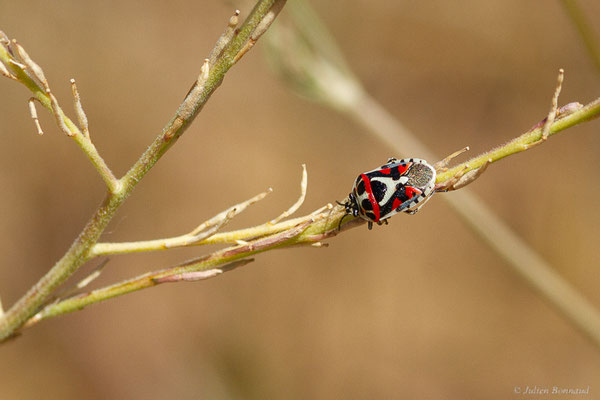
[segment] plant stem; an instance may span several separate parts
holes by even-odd
[[[366,127],[390,149],[394,150],[395,156],[424,158],[433,161],[439,159],[414,135],[368,94],[359,80],[350,73],[334,39],[321,24],[317,15],[311,11],[305,2],[298,0],[291,4],[290,13],[294,18],[293,24],[277,26],[277,36],[272,31],[267,49],[271,49],[271,59],[281,75],[294,89],[304,96],[341,112]],[[478,198],[467,189],[446,194],[442,196],[474,232],[481,237],[521,276],[548,301],[557,308],[579,329],[592,339],[595,345],[600,347],[600,313],[549,265]],[[503,146],[468,162],[470,170],[481,167],[491,158],[499,159],[531,147],[527,146],[539,140],[542,135],[541,127],[528,132]],[[578,123],[598,117],[600,109],[600,99],[555,121],[550,127],[549,134],[554,134]],[[437,183],[446,182],[465,166],[463,164],[438,176]],[[321,27],[319,37],[315,39],[311,32],[313,26]],[[279,39],[285,37],[285,41]]]
[[[69,131],[70,136],[87,156],[104,181],[110,193],[118,190],[119,182],[98,152],[96,148],[89,138],[81,132],[77,125],[72,122],[64,113],[62,109],[58,109],[58,113],[54,116],[62,121]],[[24,69],[11,62],[14,58],[8,51],[6,46],[0,46],[0,62],[7,66],[10,71],[17,79],[20,82],[30,89],[36,99],[47,109],[54,114],[52,103],[48,94],[40,87],[36,81],[26,73]]]
[[[264,29],[264,19],[274,19],[273,10],[279,11],[285,2],[284,0],[259,0],[236,35],[225,47],[208,73],[207,80],[200,85],[196,82],[174,116],[140,158],[120,181],[119,188],[109,194],[63,257],[52,267],[48,273],[6,312],[0,322],[0,341],[9,337],[38,311],[40,307],[53,291],[79,268],[89,258],[89,250],[96,242],[120,206],[132,192],[136,185],[165,152],[170,148],[183,133],[212,94],[221,83],[227,71],[234,65],[249,42],[256,39],[252,36],[257,28]]]
[[[455,166],[447,171],[438,175],[437,181],[442,182],[447,180],[463,169],[466,172],[480,168],[484,164],[490,159],[492,163],[505,157],[527,150],[527,145],[541,141],[543,127],[541,126],[533,130],[526,132],[513,140],[488,152],[484,153],[465,162]],[[580,123],[591,120],[600,116],[600,97],[585,106],[555,121],[549,128],[548,136],[551,136]]]
[[[569,321],[589,338],[600,349],[600,314],[596,308],[565,280],[541,257],[503,221],[478,197],[470,190],[459,190],[447,194],[443,194],[443,198],[452,208],[460,218],[500,256],[507,261],[508,265],[547,301],[558,309]],[[351,109],[347,110],[347,114],[371,129],[373,133],[399,154],[406,153],[436,159],[414,136],[407,136],[407,131],[378,103],[365,93],[363,98]],[[522,146],[515,146],[515,142],[527,144],[540,139],[542,127],[528,132],[499,148],[449,170],[438,177],[438,182],[443,182],[450,178],[466,164],[472,169],[479,167],[490,157],[502,158],[523,150]],[[596,99],[584,107],[554,122],[550,128],[549,134],[553,135],[577,124],[588,121],[600,115],[600,99]]]
[[[316,241],[312,234],[316,231],[322,231],[328,228],[335,233],[337,226],[324,218],[318,218],[314,221],[307,221],[283,232],[261,238],[246,244],[224,249],[207,256],[188,262],[182,265],[144,274],[134,278],[72,297],[47,306],[27,324],[32,325],[44,319],[79,310],[88,305],[97,303],[115,297],[157,285],[157,279],[190,272],[205,271],[224,264],[228,264],[271,249],[287,245],[306,243],[312,243]]]
[[[156,285],[156,278],[207,270],[275,248],[303,244],[313,244],[336,235],[341,220],[347,218],[344,229],[364,224],[364,220],[346,215],[343,205],[330,210],[273,224],[269,223],[255,227],[229,232],[217,233],[190,245],[200,245],[212,243],[230,243],[256,238],[254,242],[218,251],[210,255],[183,265],[149,273],[122,282],[69,298],[48,306],[28,321],[28,327],[44,319],[75,311],[92,304]],[[443,197],[468,224],[472,228],[530,284],[555,306],[600,347],[600,316],[593,306],[548,266],[545,262],[478,199],[468,191],[456,191]],[[385,129],[383,137],[393,139],[395,135],[404,135],[403,128],[378,104],[365,94],[356,106],[364,116],[370,116],[363,121],[372,129]],[[115,243],[96,243],[90,250],[92,256],[160,250],[178,243],[184,236],[150,241]],[[594,118],[600,114],[600,99],[554,122],[550,128],[550,134],[555,134],[567,128]],[[540,138],[542,126],[520,136],[491,152],[501,152],[505,158],[513,150],[522,152],[522,148],[513,146],[517,142],[532,143]],[[402,142],[404,148],[414,148],[429,157],[429,151],[409,135],[404,141],[390,140],[390,144]],[[444,174],[439,183],[452,178],[454,174]],[[235,209],[255,199],[250,200],[228,209]]]
[[[86,261],[87,251],[97,240],[120,205],[125,199],[128,193],[121,192],[107,196],[104,201],[92,217],[82,232],[62,258],[20,299],[6,312],[0,322],[0,341],[9,337],[31,317],[58,286],[63,282],[81,266]]]

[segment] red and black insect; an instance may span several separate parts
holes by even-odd
[[[397,160],[391,157],[386,164],[376,169],[360,174],[357,178],[347,200],[344,204],[347,214],[360,217],[368,221],[368,226],[370,230],[374,222],[381,225],[383,221],[399,212],[414,214],[431,196],[434,192],[436,176],[436,170],[424,160],[415,158]]]

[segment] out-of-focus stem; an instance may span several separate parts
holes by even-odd
[[[302,0],[297,0],[288,8],[294,20],[286,25],[277,26],[277,34],[271,32],[268,49],[274,66],[286,82],[302,96],[342,112],[365,127],[398,156],[419,157],[434,161],[439,159],[433,153],[377,102],[369,96],[358,79],[351,73],[335,42],[314,12]],[[591,339],[600,348],[600,315],[596,309],[546,263],[543,259],[500,219],[477,196],[465,189],[439,196],[447,201],[464,222],[512,267],[523,278],[548,301],[558,309],[579,329]],[[597,117],[600,99],[588,105],[554,122],[548,133],[552,134],[578,123]],[[498,160],[528,147],[514,141],[500,147],[510,152],[498,154]],[[541,127],[519,137],[527,144],[535,142],[542,134]],[[319,38],[315,39],[311,32],[313,25],[319,28]],[[488,153],[482,161],[482,165],[490,158]],[[447,180],[449,175],[437,178]],[[446,174],[453,174],[457,171],[450,170]]]
[[[600,72],[600,45],[590,23],[589,19],[578,5],[576,0],[561,0],[566,10],[568,15],[578,31],[585,46],[598,72]],[[597,21],[597,15],[595,20]]]
[[[540,256],[484,203],[478,196],[465,188],[439,197],[443,198],[469,227],[480,237],[499,255],[533,288],[545,299],[553,305],[600,348],[600,315],[597,309],[563,278]],[[347,110],[346,114],[369,129],[370,131],[403,158],[408,154],[434,160],[438,159],[420,141],[398,122],[384,108],[365,93],[363,97]],[[551,129],[550,133],[554,134],[573,125],[575,121],[582,122],[588,120],[589,110],[595,110],[593,115],[598,115],[600,100],[596,100],[577,114],[568,116],[556,122],[558,129]]]

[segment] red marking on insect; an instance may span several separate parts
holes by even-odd
[[[397,169],[401,175],[405,173],[407,173],[406,172],[412,164],[413,163],[409,163],[405,164],[401,164],[397,166]]]
[[[405,193],[408,198],[411,199],[416,195],[420,195],[422,192],[422,191],[413,187],[407,186],[405,188]]]
[[[371,203],[374,215],[375,215],[375,222],[378,222],[380,218],[379,204],[376,199],[372,189],[371,187],[371,183],[367,175],[363,174],[361,174],[363,180],[365,184],[365,188],[366,192],[368,195],[369,202]]]
[[[385,165],[370,171],[360,174],[355,183],[347,201],[343,203],[347,214],[359,217],[368,221],[370,230],[374,222],[380,224],[385,220],[399,212],[414,214],[435,191],[436,170],[424,160],[414,158],[398,160],[391,158]]]

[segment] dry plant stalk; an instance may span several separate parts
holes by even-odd
[[[0,74],[23,84],[34,94],[28,105],[38,133],[42,132],[33,98],[52,113],[59,128],[69,137],[75,141],[88,157],[106,185],[108,193],[105,199],[66,253],[30,290],[0,317],[0,342],[13,335],[32,317],[39,312],[58,287],[87,261],[94,257],[91,250],[118,209],[149,170],[184,132],[222,81],[227,72],[251,47],[271,24],[285,4],[285,0],[259,0],[244,22],[239,27],[239,11],[235,12],[208,59],[201,68],[200,74],[172,119],[167,124],[149,147],[123,177],[116,178],[95,147],[89,135],[87,121],[75,83],[71,81],[74,100],[79,126],[66,115],[53,93],[42,69],[16,40],[11,41],[6,34],[0,31]]]
[[[436,159],[432,151],[368,93],[347,64],[337,43],[314,11],[303,0],[296,0],[287,7],[289,18],[280,20],[266,43],[270,60],[285,82],[303,97],[340,112],[365,128],[365,132],[376,137],[397,156]],[[506,266],[510,268],[556,310],[600,348],[600,312],[530,246],[486,205],[483,201],[470,191],[462,191],[442,198],[450,208],[479,239],[506,262]],[[437,190],[459,189],[480,176],[491,163],[509,155],[525,150],[548,137],[575,125],[599,117],[600,98],[584,106],[578,103],[571,103],[556,110],[558,94],[563,77],[561,72],[553,101],[552,110],[548,117],[523,134],[510,142],[437,175]]]
[[[283,0],[260,0],[243,24],[239,28],[239,11],[235,12],[213,50],[200,69],[199,75],[173,117],[143,155],[122,178],[116,178],[97,151],[90,137],[87,120],[75,82],[71,79],[71,84],[77,119],[77,125],[67,117],[53,94],[42,70],[16,41],[11,41],[0,31],[0,74],[24,84],[34,93],[28,104],[38,133],[42,134],[34,103],[38,102],[53,114],[60,129],[78,144],[88,157],[106,184],[108,192],[107,197],[63,258],[24,296],[5,313],[0,313],[0,342],[18,333],[21,328],[31,326],[44,319],[82,309],[88,305],[135,291],[165,283],[205,280],[252,262],[254,255],[277,248],[296,245],[324,246],[322,241],[348,229],[364,224],[360,218],[347,218],[340,227],[340,222],[346,215],[344,207],[328,204],[305,216],[287,219],[301,207],[307,192],[307,173],[304,164],[299,198],[292,206],[277,217],[257,226],[229,232],[219,232],[230,220],[253,204],[265,198],[271,189],[230,207],[199,225],[188,233],[174,237],[135,242],[115,243],[98,242],[101,234],[112,217],[144,175],[176,141],[183,133],[222,81],[226,72],[249,51],[274,20],[285,3]],[[530,148],[563,129],[598,116],[600,112],[600,99],[584,107],[558,108],[562,70],[548,118],[521,136],[504,146],[449,169],[445,168],[449,161],[463,151],[451,155],[436,165],[446,171],[438,175],[436,190],[442,192],[460,189],[478,179],[490,164],[506,156]],[[67,291],[55,293],[56,288],[74,273],[83,263],[100,256],[205,245],[219,242],[230,246],[202,257],[90,291],[87,286],[102,272],[106,262],[97,267],[92,273]]]

